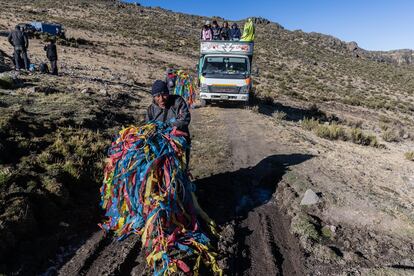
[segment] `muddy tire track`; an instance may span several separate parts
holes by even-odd
[[[139,263],[136,261],[140,252],[141,245],[139,237],[135,235],[131,235],[123,241],[118,241],[117,239],[110,236],[105,236],[103,231],[97,232],[79,249],[74,257],[59,270],[59,275],[130,275],[132,271]]]
[[[212,175],[196,181],[198,197],[201,205],[218,224],[221,237],[215,244],[219,253],[218,260],[226,275],[301,275],[303,271],[302,253],[296,238],[289,233],[290,220],[279,207],[275,195],[281,189],[278,185],[288,167],[305,161],[312,157],[299,154],[293,154],[276,142],[271,144],[262,138],[262,132],[267,126],[260,122],[255,122],[248,110],[209,108],[194,111],[194,119],[201,123],[214,117],[223,128],[223,133],[210,133],[209,139],[217,139],[217,137],[231,149],[228,161],[231,168],[226,172]],[[148,275],[146,268],[145,257],[140,249],[141,244],[138,237],[133,235],[120,242],[112,237],[96,233],[78,251],[71,261],[64,265],[60,271],[59,275]]]

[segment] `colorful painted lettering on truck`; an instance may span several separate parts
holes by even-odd
[[[252,76],[251,72],[253,51],[254,45],[250,42],[222,41],[202,41],[200,47],[200,57],[198,67],[198,74],[200,86],[200,96],[201,104],[204,105],[212,101],[236,101],[248,103],[250,98],[250,94],[252,87]]]

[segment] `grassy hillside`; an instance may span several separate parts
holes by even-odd
[[[291,31],[283,29],[280,25],[259,19],[257,26],[256,54],[255,60],[262,73],[261,77],[257,79],[257,92],[260,97],[271,97],[276,98],[281,95],[314,102],[328,102],[332,101],[375,109],[397,110],[410,115],[413,111],[414,68],[409,66],[396,66],[390,63],[371,61],[369,51],[359,56],[351,51],[347,44],[333,37],[316,33],[305,33],[301,31]],[[117,1],[67,1],[63,4],[50,1],[21,1],[27,4],[22,15],[26,18],[59,22],[70,28],[81,29],[127,38],[131,45],[144,46],[169,53],[180,53],[194,60],[197,55],[199,30],[205,18],[201,17],[176,13],[157,8],[149,8],[133,5],[122,4]],[[13,3],[5,3],[6,10],[12,12],[15,7]]]
[[[18,1],[0,0],[0,32],[9,29],[19,22],[38,20],[63,23],[70,39],[59,43],[61,74],[60,78],[36,75],[20,75],[18,84],[11,89],[0,89],[0,234],[2,242],[0,248],[0,271],[14,271],[27,272],[31,265],[40,270],[50,265],[46,259],[82,227],[96,226],[92,220],[97,215],[102,161],[110,138],[120,126],[135,123],[141,120],[144,109],[150,100],[146,92],[154,79],[163,77],[165,68],[170,65],[194,69],[198,56],[199,31],[205,17],[176,13],[158,8],[150,8],[108,0],[98,1],[75,0],[63,1],[40,0],[36,1],[22,0]],[[379,53],[357,51],[349,44],[327,35],[286,30],[278,24],[258,18],[254,62],[261,72],[254,82],[256,97],[268,106],[294,107],[300,112],[312,105],[318,115],[318,108],[330,113],[343,114],[337,121],[344,122],[358,110],[357,125],[382,135],[384,140],[397,141],[405,134],[408,139],[413,125],[414,101],[414,67],[407,65],[396,66],[393,62],[377,61]],[[44,61],[43,40],[34,38],[31,42],[30,56],[37,63]],[[0,37],[0,49],[8,53],[11,49],[4,37]],[[394,126],[404,128],[403,132],[393,133]],[[316,129],[328,129],[317,122]],[[412,159],[412,152],[407,152],[407,159]],[[286,114],[278,113],[282,119]],[[30,264],[25,268],[21,263]],[[303,126],[311,121],[304,121]],[[34,258],[32,252],[37,252]]]

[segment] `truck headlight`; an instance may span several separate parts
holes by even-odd
[[[208,85],[204,83],[202,83],[201,86],[201,92],[204,93],[208,93],[209,92],[208,89]]]
[[[240,92],[241,94],[245,94],[249,93],[249,88],[246,84],[246,86],[243,86],[240,88]]]

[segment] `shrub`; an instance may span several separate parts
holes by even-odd
[[[409,151],[411,152],[407,152],[404,154],[406,159],[410,161],[414,161],[414,151]]]
[[[388,129],[383,133],[382,138],[387,142],[396,142],[400,141],[400,135],[398,131],[394,129]]]
[[[376,147],[378,146],[378,142],[376,136],[372,135],[368,135],[364,134],[360,128],[352,128],[350,132],[349,131],[348,139],[352,141],[353,143],[363,145]]]
[[[375,135],[368,135],[364,134],[360,128],[353,128],[349,131],[346,131],[346,129],[334,123],[330,125],[323,125],[319,123],[319,121],[313,118],[310,119],[306,118],[302,121],[301,126],[305,129],[314,131],[317,136],[327,139],[331,140],[335,140],[352,141],[353,143],[367,146],[378,147],[379,144]]]
[[[335,124],[329,125],[320,125],[314,130],[317,136],[331,140],[336,140],[340,139],[341,140],[345,140],[345,132],[344,128],[334,123]]]
[[[277,120],[282,120],[286,119],[287,115],[285,112],[279,111],[275,111],[272,115],[272,117],[276,119]]]
[[[318,127],[319,125],[319,121],[314,118],[306,118],[302,120],[301,125],[304,129],[308,130],[312,130]]]

